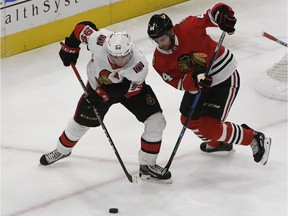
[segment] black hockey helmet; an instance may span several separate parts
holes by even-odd
[[[160,37],[166,34],[169,30],[173,28],[173,25],[171,20],[166,14],[162,13],[160,14],[156,14],[152,16],[148,24],[148,28],[147,32],[150,38],[155,39]]]

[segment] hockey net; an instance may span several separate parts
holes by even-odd
[[[287,101],[287,52],[282,59],[266,71],[260,75],[259,79],[257,80],[256,91],[260,94],[275,100],[286,101]]]

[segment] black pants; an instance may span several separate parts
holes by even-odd
[[[217,85],[202,91],[199,99],[192,116],[191,119],[195,120],[200,118],[202,116],[208,116],[223,120],[225,120],[236,97],[238,93],[240,86],[240,80],[238,71],[236,70],[228,79],[221,83]],[[181,102],[180,109],[181,114],[187,116],[194,100],[196,95],[188,92],[185,92]]]
[[[106,103],[100,102],[94,105],[102,119],[103,120],[105,116],[109,109],[113,104],[120,103],[130,111],[140,122],[144,122],[147,118],[154,114],[158,112],[162,112],[159,102],[151,87],[144,82],[142,89],[140,93],[128,99],[124,97],[120,98],[115,98],[111,97]],[[100,124],[92,108],[88,108],[87,100],[86,102],[85,97],[84,93],[79,100],[77,108],[74,116],[74,120],[81,125],[92,127],[96,127],[100,125]],[[88,85],[87,87],[88,93],[92,95],[97,93]]]

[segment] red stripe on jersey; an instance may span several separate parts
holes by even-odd
[[[132,90],[134,88],[134,90],[132,91],[128,91],[125,95],[125,96],[127,99],[134,96],[138,94],[142,91],[142,84],[133,84],[137,87],[134,87],[132,85]]]
[[[161,145],[161,141],[157,142],[149,142],[145,140],[142,137],[141,142],[141,149],[145,152],[147,153],[158,154],[160,150]]]
[[[125,97],[128,99],[131,97],[136,95],[140,93],[141,91],[142,90],[137,90],[139,91],[127,92],[125,95]]]
[[[83,29],[86,25],[82,24],[78,24],[75,26],[74,33],[75,38],[76,37],[79,42],[80,40],[80,34]]]
[[[66,135],[64,131],[61,136],[60,135],[59,139],[62,145],[64,145],[66,147],[74,147],[78,141],[71,141]]]

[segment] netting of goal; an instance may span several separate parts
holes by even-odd
[[[275,100],[286,101],[287,101],[287,52],[282,59],[266,71],[260,74],[260,75],[257,80],[257,82],[255,86],[256,91],[260,94]]]

